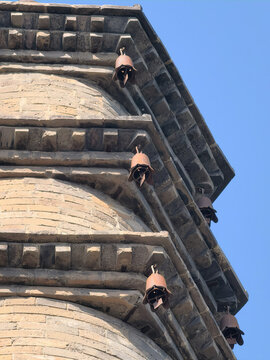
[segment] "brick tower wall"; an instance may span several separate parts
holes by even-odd
[[[52,360],[111,360],[120,359],[141,360],[145,359],[152,360],[170,359],[167,355],[153,342],[135,329],[121,321],[99,311],[65,301],[58,301],[35,297],[14,297],[0,300],[0,337],[0,360],[37,360],[41,359]]]

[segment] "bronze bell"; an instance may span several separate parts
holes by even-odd
[[[136,149],[136,153],[133,157],[131,161],[131,167],[129,176],[128,180],[130,181],[135,180],[141,187],[143,184],[146,180],[149,184],[153,184],[152,174],[154,170],[151,166],[150,160],[149,159],[147,155],[141,152],[140,153],[137,146]]]
[[[131,58],[124,53],[125,48],[121,48],[120,51],[120,55],[116,60],[115,65],[115,69],[113,75],[113,80],[115,81],[119,81],[121,87],[125,87],[125,86],[128,80],[131,84],[135,84],[135,76],[136,70],[134,66]]]
[[[145,294],[143,299],[143,303],[145,304],[149,303],[150,305],[151,310],[154,311],[161,305],[166,309],[170,308],[169,307],[169,296],[172,293],[168,290],[166,282],[164,277],[157,272],[156,273],[153,266],[151,266],[152,272],[152,274],[147,278],[146,283],[146,289]]]
[[[231,314],[230,315],[229,310],[222,318],[220,322],[220,328],[223,334],[231,348],[233,349],[235,344],[237,343],[242,346],[244,342],[242,336],[245,333],[241,330],[240,330],[238,322],[236,318]]]
[[[218,221],[218,219],[216,215],[216,211],[213,207],[211,200],[206,196],[201,196],[197,202],[197,206],[199,207],[202,214],[206,220],[210,228],[211,222],[211,220],[215,222],[216,224]]]

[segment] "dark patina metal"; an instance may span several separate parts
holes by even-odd
[[[152,268],[152,274],[147,278],[146,285],[146,291],[143,299],[143,303],[145,304],[149,303],[150,305],[151,310],[154,311],[161,305],[166,309],[170,308],[169,307],[169,296],[172,293],[168,290],[165,278],[156,271],[155,271],[153,265]]]
[[[228,312],[228,313],[223,316],[220,323],[220,328],[223,334],[231,348],[233,349],[235,344],[237,343],[242,346],[244,342],[242,336],[244,333],[241,329],[240,331],[239,325],[237,320],[233,315]]]
[[[209,197],[205,196],[201,196],[198,200],[197,203],[198,207],[199,207],[201,212],[209,225],[210,227],[211,221],[211,220],[215,222],[216,224],[218,221],[218,219],[216,215],[216,211],[213,207],[212,202]]]
[[[154,170],[151,166],[150,160],[149,159],[147,155],[141,152],[140,153],[137,147],[136,148],[136,152],[137,152],[133,157],[131,161],[131,167],[129,176],[128,180],[130,181],[135,180],[141,186],[143,185],[144,181],[145,181],[150,184],[154,183],[153,182],[152,174]]]
[[[120,48],[120,55],[116,60],[115,65],[115,69],[113,75],[113,80],[116,81],[118,80],[121,87],[125,87],[125,86],[128,80],[131,84],[135,84],[135,76],[136,70],[134,66],[131,58],[124,53],[124,48]]]

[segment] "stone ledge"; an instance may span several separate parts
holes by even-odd
[[[128,116],[126,117],[122,117],[115,119],[106,119],[72,120],[68,120],[66,126],[75,124],[86,127],[93,124],[101,126],[105,126],[112,125],[117,127],[132,128],[132,130],[136,123],[135,121],[138,120],[138,127],[142,127],[147,129],[150,134],[152,133],[152,123],[149,117],[145,116],[139,117],[141,118]],[[203,220],[200,212],[195,204],[193,205],[191,204],[186,206],[193,211],[192,212],[196,211],[196,216],[198,216],[202,219],[199,228],[202,233],[208,238],[208,247],[216,246],[216,241],[204,220]],[[53,120],[43,120],[42,122],[44,125],[44,122],[51,126],[54,125],[61,124],[62,120],[55,119]],[[147,187],[142,189],[145,197],[151,202],[153,197],[153,192],[149,192]],[[165,156],[163,149],[164,146],[160,149],[159,137],[154,134],[151,137],[158,148]],[[205,249],[201,249],[201,255],[197,253],[196,257],[200,263],[198,255],[199,257],[200,255],[202,260],[205,264],[206,259],[204,255],[205,255]],[[162,211],[155,214],[159,217],[159,221],[161,220],[160,215],[163,211],[161,206],[154,206],[154,208]],[[29,122],[33,125],[40,125],[33,120],[30,119],[26,121]],[[188,257],[184,256],[186,263],[189,263]],[[171,231],[172,227],[170,225],[165,227]],[[165,159],[165,163],[168,167],[168,163]],[[183,227],[180,227],[181,233]],[[1,122],[6,120],[3,118]],[[179,243],[179,239],[175,241]],[[166,216],[165,212],[163,218]],[[145,137],[147,134],[145,131]],[[174,194],[177,196],[177,193]],[[7,122],[9,121],[7,118]],[[168,200],[166,197],[166,201]]]
[[[223,189],[233,176],[233,172],[223,154],[217,150],[213,155],[209,146],[214,143],[213,137],[188,92],[179,74],[162,43],[155,33],[142,12],[138,9],[131,15],[127,9],[116,7],[106,7],[105,13],[112,11],[119,11],[126,22],[126,26],[121,31],[132,38],[135,42],[134,46],[138,46],[138,54],[145,65],[145,69],[150,73],[154,79],[161,74],[167,73],[169,78],[173,79],[170,87],[164,87],[165,91],[163,99],[164,106],[162,108],[154,106],[157,102],[157,97],[152,95],[148,102],[143,100],[143,96],[140,91],[135,90],[127,86],[128,91],[133,95],[138,108],[142,110],[140,103],[143,102],[148,105],[143,107],[160,122],[163,121],[161,112],[164,107],[168,106],[175,116],[171,121],[175,126],[178,124],[177,119],[178,114],[188,109],[191,116],[196,120],[195,124],[197,131],[202,132],[201,140],[205,142],[206,150],[208,154],[206,157],[196,153],[196,141],[191,141],[191,146],[195,150],[193,154],[198,162],[202,163],[201,174],[209,182],[214,182],[215,191],[214,192],[207,188],[207,192],[212,195],[213,201]],[[61,15],[63,19],[62,23],[63,31],[68,18],[78,20],[76,16],[72,16],[74,8],[70,6],[60,8],[68,13],[66,16]],[[177,151],[177,143],[168,138],[177,156],[182,157],[182,151]],[[218,166],[215,159],[215,153],[217,157],[218,163],[224,170],[224,178],[221,172],[217,177]],[[188,172],[197,187],[198,179],[193,176],[193,171],[187,167]],[[13,47],[20,47],[19,32],[16,40]],[[96,7],[97,15],[100,16],[101,7]],[[99,46],[94,46],[93,51],[97,51]],[[44,6],[45,11],[51,9]],[[182,136],[187,137],[184,131]],[[209,155],[211,166],[208,163]],[[16,8],[13,10],[17,11],[20,9]],[[133,18],[127,18],[133,15]],[[119,40],[118,48],[121,41]],[[81,9],[85,8],[82,5]],[[117,51],[112,49],[110,51]],[[166,92],[170,89],[169,93]]]
[[[32,3],[12,2],[0,1],[0,10],[7,11],[12,11],[35,12],[57,14],[67,14],[90,15],[102,15],[107,13],[120,16],[123,15],[129,15],[133,16],[134,14],[141,13],[142,9],[141,5],[125,6],[103,5],[102,6],[94,5],[68,5],[62,4],[40,3]]]
[[[56,166],[83,167],[112,167],[129,169],[131,159],[133,155],[132,153],[104,152],[91,151],[89,152],[72,152],[68,151],[64,152],[59,151],[55,153],[51,152],[33,151],[1,150],[0,155],[0,163],[4,164],[24,166],[30,165],[32,167],[37,166],[41,167],[46,166],[52,167]]]
[[[191,276],[182,258],[180,257],[167,232],[151,233],[120,232],[113,234],[114,233],[107,234],[93,233],[91,234],[67,236],[63,235],[33,234],[18,234],[0,233],[0,240],[7,242],[14,241],[17,237],[17,240],[30,243],[35,242],[39,243],[46,242],[59,242],[70,243],[75,242],[100,243],[98,244],[109,243],[115,241],[120,244],[124,244],[131,243],[153,245],[158,246],[162,246],[172,261],[177,271],[188,290],[192,299],[200,314],[204,314],[211,330],[216,333],[216,331],[221,332],[212,314],[209,310],[202,296],[200,291]],[[227,350],[228,344],[224,338],[224,345]]]
[[[85,181],[91,185],[94,180],[95,188],[103,189],[108,195],[112,195],[114,190],[118,192],[119,180],[118,175],[121,176],[118,169],[117,171],[110,169],[108,174],[108,169],[96,169],[74,168],[72,169],[63,167],[59,168],[54,168],[28,167],[27,169],[21,168],[4,167],[2,166],[0,170],[0,177],[21,176],[31,176],[54,177],[56,178],[65,176],[65,180],[77,181],[79,178],[80,182]],[[158,223],[154,224],[155,217],[165,225],[165,228],[169,230],[178,250],[181,254],[192,274],[199,274],[192,260],[188,254],[180,239],[173,228],[172,224],[155,194],[150,187],[145,186],[142,190],[144,197],[134,183],[129,183],[121,177],[121,184],[124,180],[123,186],[128,192],[128,198],[133,193],[138,200],[138,195],[141,203],[145,205],[138,211],[137,207],[132,207],[133,211],[143,216],[144,220],[148,226],[153,229],[158,229],[159,227]],[[203,245],[202,252],[200,261],[200,254],[195,255],[194,260],[198,263],[207,267],[205,253],[206,248],[202,241],[199,246]],[[201,285],[201,290],[205,295],[209,291],[205,288],[204,281],[196,275],[195,278],[198,278]],[[215,306],[213,308],[211,298],[207,294],[206,298],[209,306],[214,312]],[[123,200],[123,204],[126,205],[126,196],[121,195],[118,199],[121,204],[121,199]],[[150,203],[154,212],[151,216],[151,211],[149,206],[145,199]],[[193,240],[198,239],[199,233],[193,235]],[[106,179],[110,182],[110,187],[106,187]],[[113,188],[112,186],[113,180],[118,185]],[[142,212],[142,208],[146,208],[144,214]],[[163,213],[163,219],[159,217]],[[101,181],[100,186],[99,188],[99,181]],[[133,205],[131,201],[129,205]]]
[[[133,118],[129,116],[128,118],[127,116],[125,121],[125,117],[120,119],[122,120],[113,120],[114,126],[115,125],[117,125],[125,123],[123,126],[127,126],[132,127],[132,120]],[[209,227],[203,226],[204,222],[205,221],[202,221],[200,227],[202,232],[204,233],[206,229],[206,232],[208,239],[209,237]],[[147,124],[149,123],[149,125],[151,124],[146,116],[145,116],[141,118],[142,120],[142,124],[140,124],[141,127],[143,125],[145,128],[145,124],[148,128]],[[149,199],[150,192],[148,196],[148,193],[147,188],[141,190],[143,191],[145,197],[152,202],[151,197],[153,197],[153,194]],[[202,254],[202,260],[204,264],[206,260],[207,260],[204,255],[205,255],[205,249],[201,249],[201,253],[200,251],[198,252]],[[104,126],[107,121],[110,122],[111,125],[112,121],[112,120],[108,120],[104,119],[101,121],[101,125],[103,124]],[[45,160],[47,156],[47,159],[51,158],[50,157],[50,155],[46,154],[44,154],[44,160],[45,162],[49,160]],[[83,123],[84,127],[87,123],[84,120],[79,120],[82,125]],[[161,213],[163,212],[162,207],[158,206],[153,207],[156,209],[160,209],[162,210]],[[198,254],[195,256],[195,260],[197,258],[200,264],[199,258],[200,254]],[[189,261],[187,256],[184,256],[186,263],[190,262]],[[168,226],[165,227],[169,230],[172,229],[171,225]],[[89,122],[88,123],[97,122],[94,120],[89,120]],[[39,161],[38,159],[39,157],[39,154],[37,157],[37,165]],[[15,156],[15,158],[21,158],[21,156]],[[192,209],[196,211],[196,207],[192,207]],[[159,217],[159,215],[160,211],[155,215]],[[53,125],[56,120],[52,120]],[[78,120],[75,120],[75,124],[76,123],[78,123]],[[164,216],[166,217],[167,216],[164,212]],[[110,161],[110,165],[112,165],[111,160]],[[177,240],[175,241],[179,243],[179,240]],[[107,153],[106,156],[109,160]],[[198,212],[200,216],[201,216],[200,212]],[[65,153],[63,156],[66,157]],[[97,123],[100,122],[99,119]],[[127,163],[126,161],[126,165],[128,166]],[[21,162],[24,160],[20,160]],[[182,248],[182,252],[183,254],[183,250]],[[48,123],[50,123],[49,120]],[[29,160],[31,158],[30,156]],[[110,158],[113,159],[113,157]],[[158,201],[158,200],[159,199],[155,200]],[[165,221],[163,220],[162,220],[163,222]],[[172,231],[171,231],[172,233],[174,232]],[[212,234],[211,231],[210,234]],[[136,116],[134,119],[135,120]],[[74,121],[72,121],[73,122],[74,124]],[[79,162],[79,157],[78,160]],[[105,120],[105,124],[104,122]]]
[[[21,62],[28,63],[43,63],[41,64],[52,63],[56,64],[58,63],[63,64],[86,65],[106,66],[113,67],[117,57],[117,53],[102,52],[104,53],[94,53],[96,54],[81,52],[72,52],[50,51],[23,50],[18,50],[0,49],[0,58],[1,62],[18,62],[19,58]]]
[[[13,72],[30,72],[45,73],[61,75],[66,74],[64,75],[82,76],[92,80],[94,79],[103,78],[111,80],[113,72],[112,68],[97,66],[90,66],[92,67],[81,65],[54,65],[56,64],[50,65],[33,65],[32,67],[27,64],[5,63],[1,63],[0,68],[0,73]]]

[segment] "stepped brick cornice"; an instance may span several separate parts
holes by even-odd
[[[44,311],[49,316],[42,318],[45,330],[60,317],[78,316],[79,303],[83,318],[88,319],[87,308],[93,308],[93,317],[105,312],[104,328],[131,325],[128,330],[154,344],[152,353],[146,347],[144,355],[147,359],[212,360],[236,359],[219,327],[220,315],[228,305],[235,315],[247,301],[248,296],[214,236],[196,203],[201,190],[214,201],[235,174],[216,143],[165,48],[139,7],[44,4],[29,1],[9,2],[0,1],[0,150],[0,283],[1,313],[20,313],[24,302],[29,312]],[[114,359],[115,353],[102,349],[103,354],[90,350],[92,342],[80,331],[68,346],[56,341],[47,349],[42,331],[38,340],[25,338],[26,344],[42,344],[29,350],[39,355],[68,356],[77,360],[79,347],[83,345],[83,360],[92,355],[99,359]],[[150,274],[151,265],[155,265],[166,279],[171,294],[169,311],[161,307],[155,313],[142,303],[146,279]],[[137,146],[150,157],[154,173],[154,184],[144,183],[142,187],[128,180],[131,159]],[[112,79],[117,54],[123,46],[137,69],[135,86],[129,83],[123,88]],[[19,325],[16,321],[16,333],[11,333],[3,352],[22,351]],[[123,336],[129,350],[118,349],[123,359],[128,352],[133,359],[143,359],[140,340],[131,353],[129,340]],[[38,319],[24,326],[38,327]],[[100,342],[110,343],[106,335]]]

